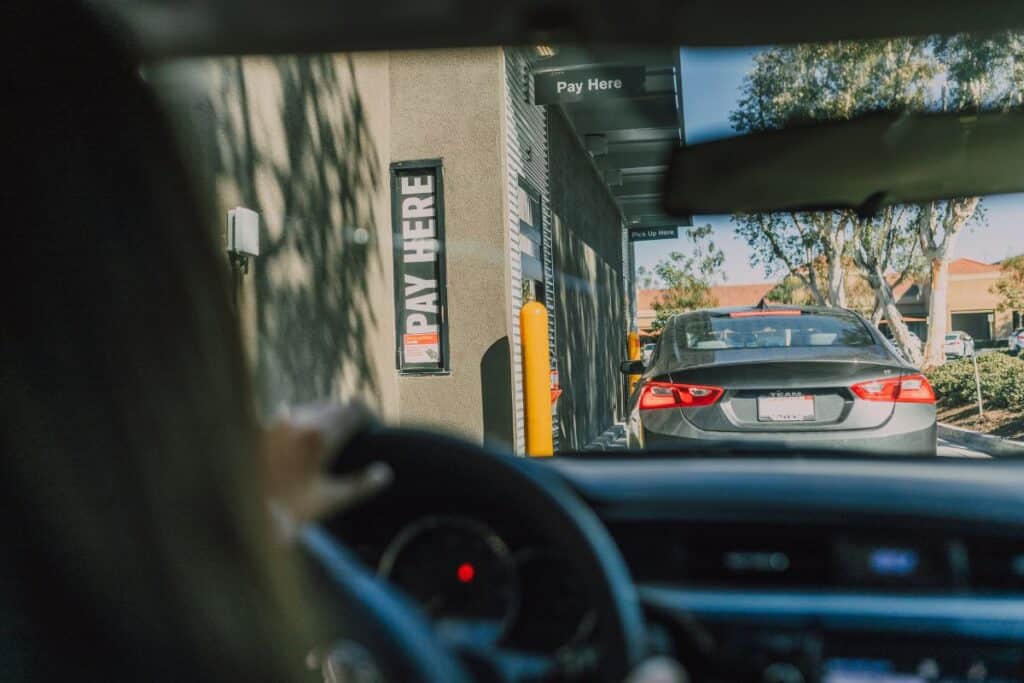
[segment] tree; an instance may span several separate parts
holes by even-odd
[[[949,278],[949,267],[954,247],[965,225],[974,217],[979,208],[980,197],[971,197],[939,202],[928,202],[918,208],[917,230],[922,252],[929,265],[928,336],[925,346],[923,365],[927,367],[939,366],[945,362],[944,339],[948,331],[947,306],[947,297]]]
[[[671,252],[649,271],[643,268],[638,269],[639,280],[647,287],[660,287],[662,291],[652,304],[656,314],[652,329],[661,330],[668,318],[679,313],[713,307],[717,302],[711,292],[711,287],[724,262],[724,253],[711,241],[712,229],[711,224],[699,227],[685,228],[685,236],[693,245],[693,251],[688,254],[678,251]]]
[[[1019,311],[1024,310],[1024,255],[1019,255],[1002,261],[1003,273],[998,282],[991,288],[991,292],[999,295],[1000,299],[998,306],[999,311]]]
[[[770,276],[782,270],[788,277],[797,278],[816,304],[824,306],[845,306],[845,272],[842,266],[848,228],[831,214],[819,213],[791,214],[745,214],[731,217],[738,233],[746,239],[754,249],[751,265],[762,265]]]
[[[912,211],[908,206],[886,207],[876,217],[856,219],[854,226],[851,253],[861,275],[869,284],[875,295],[875,303],[871,321],[877,325],[884,316],[897,344],[913,364],[920,365],[923,359],[922,351],[910,336],[909,331],[897,306],[893,290],[909,278],[921,272],[921,261],[914,232],[910,229],[914,224],[910,217]],[[892,272],[899,273],[895,279],[889,277]]]
[[[926,101],[929,83],[937,71],[926,42],[918,39],[891,40],[774,47],[756,57],[754,69],[745,77],[737,109],[729,115],[733,127],[740,132],[771,130],[806,121],[841,120],[882,108],[921,108]],[[754,265],[763,265],[771,272],[782,267],[791,275],[800,279],[818,305],[846,306],[847,246],[856,226],[856,216],[846,211],[789,212],[766,215],[743,215],[732,218],[739,232],[755,247]]]
[[[962,35],[949,38],[907,38],[777,47],[760,54],[744,82],[740,102],[729,118],[737,131],[746,132],[775,129],[803,121],[843,120],[876,110],[957,111],[1018,106],[1024,98],[1024,39],[1012,33],[980,37]],[[929,261],[924,276],[929,294],[929,337],[923,360],[926,367],[944,362],[942,343],[947,329],[946,304],[949,262],[958,237],[965,225],[980,215],[980,197],[965,197],[924,203],[896,219],[891,212],[865,219],[846,212],[736,217],[737,228],[755,247],[754,263],[784,268],[801,278],[819,303],[843,305],[844,250],[852,248],[859,273],[877,289],[876,315],[883,311],[899,337],[902,319],[891,298],[891,288],[879,248],[894,241],[905,245],[909,235],[917,242],[918,257]],[[816,281],[816,270],[806,265],[821,261],[827,264],[826,276]]]
[[[769,301],[774,303],[796,305],[806,305],[814,303],[809,296],[805,287],[801,279],[793,275],[787,275],[771,289],[765,297]]]
[[[962,111],[976,111],[982,109],[1006,109],[1021,104],[1024,82],[1024,39],[1012,32],[983,37],[964,35],[935,39],[932,45],[933,52],[946,71],[939,108]],[[972,219],[980,218],[980,197],[962,197],[940,202],[930,202],[920,205],[917,223],[917,232],[923,254],[929,260],[928,307],[929,332],[924,355],[924,365],[928,367],[941,365],[945,359],[943,345],[949,322],[946,315],[950,263],[954,248],[963,229]]]

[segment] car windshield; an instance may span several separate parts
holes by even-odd
[[[964,453],[936,437],[936,424],[1024,439],[1024,367],[1013,331],[1024,325],[1024,195],[958,197],[882,208],[870,216],[844,210],[670,217],[662,200],[669,157],[676,147],[810,121],[842,120],[878,110],[970,113],[1019,109],[1024,85],[1017,34],[999,34],[719,49],[552,45],[171,59],[144,65],[142,75],[164,102],[219,231],[263,413],[269,417],[297,403],[327,398],[367,402],[385,421],[442,430],[521,455],[660,448],[687,457],[735,440],[775,455],[798,443],[803,451],[900,456]],[[801,410],[779,409],[770,399],[780,392],[805,397]],[[689,385],[713,388],[694,404]]]

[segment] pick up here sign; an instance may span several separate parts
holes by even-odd
[[[581,68],[559,71],[539,72],[534,74],[534,103],[540,105],[603,99],[635,97],[644,94],[645,72],[643,66],[622,66],[620,67],[605,67]]]
[[[450,371],[447,334],[442,169],[440,160],[397,162],[391,165],[391,175],[397,368],[403,374],[443,374]]]

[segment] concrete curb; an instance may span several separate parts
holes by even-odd
[[[936,428],[938,437],[956,444],[994,456],[1024,456],[1024,442],[1016,441],[996,436],[988,435],[939,423]]]

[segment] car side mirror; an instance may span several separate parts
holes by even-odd
[[[645,367],[642,360],[636,359],[638,360],[629,360],[623,361],[620,365],[620,373],[627,375],[636,375],[643,374]]]

